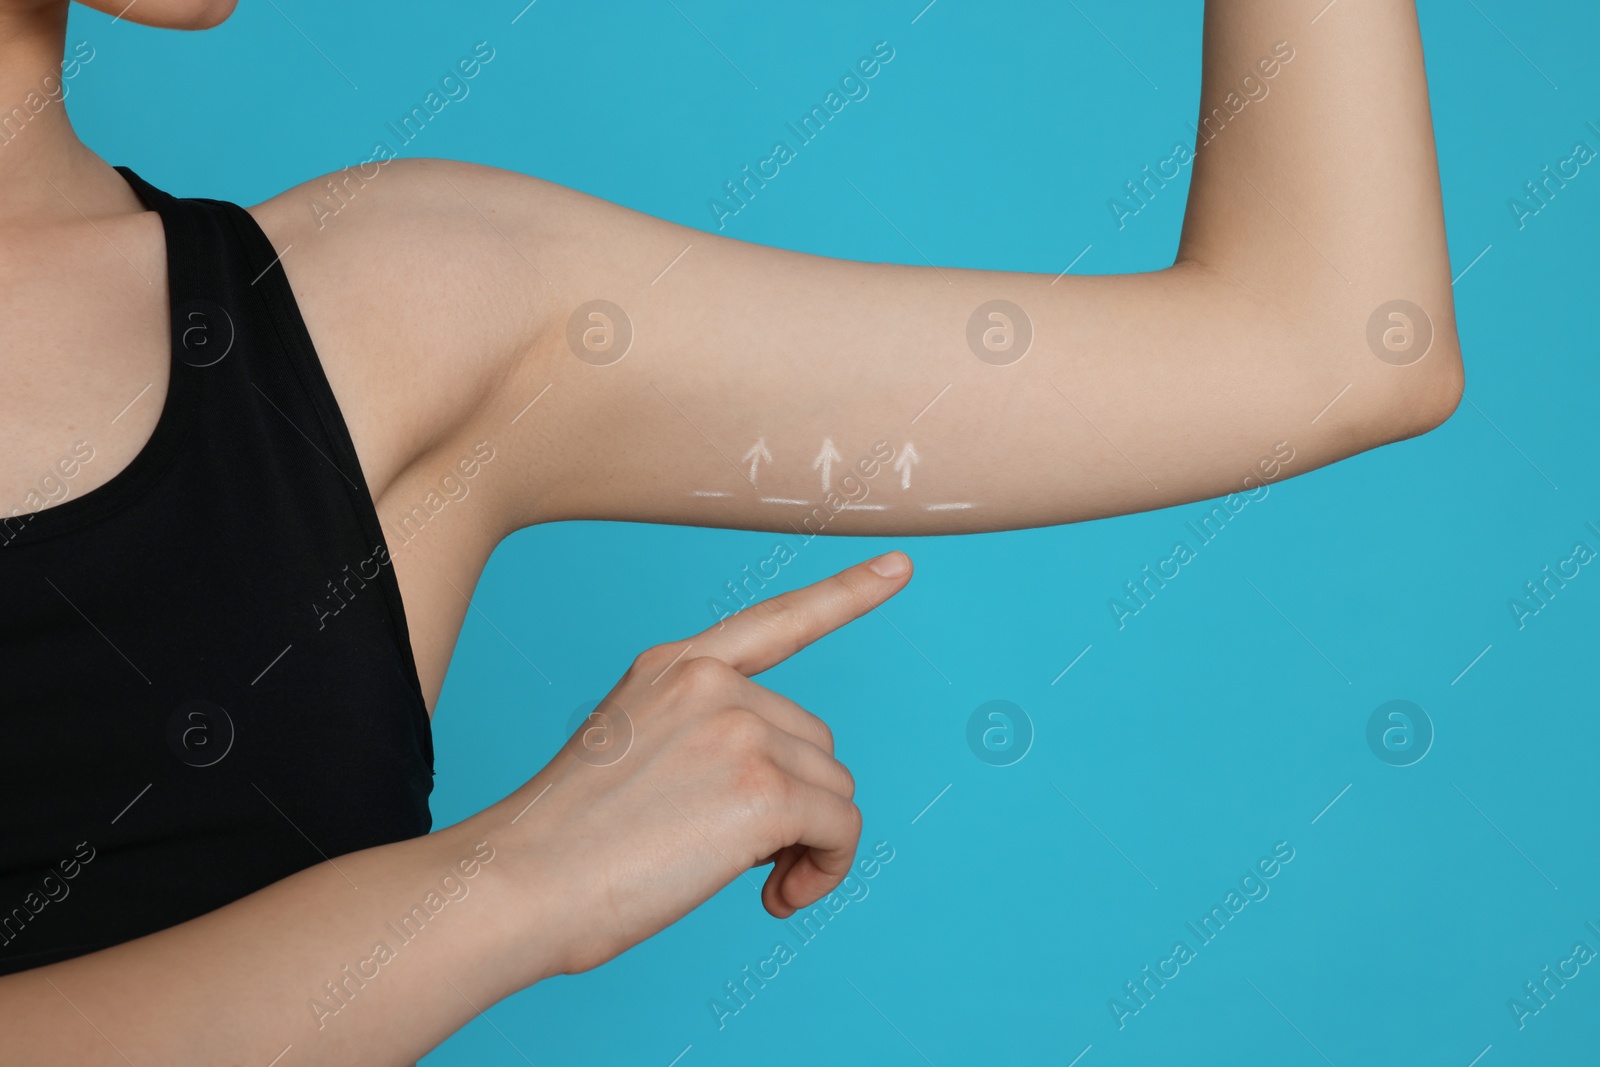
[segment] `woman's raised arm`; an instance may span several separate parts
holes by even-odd
[[[962,532],[1061,523],[1243,491],[1433,427],[1451,414],[1463,388],[1421,44],[1412,0],[1211,0],[1205,13],[1204,76],[1196,143],[1142,173],[1123,197],[1130,209],[1192,164],[1192,186],[1177,263],[1164,270],[1121,276],[1052,275],[851,262],[764,247],[668,223],[527,176],[442,161],[388,164],[400,178],[379,177],[289,265],[314,326],[357,340],[336,355],[384,372],[336,369],[336,386],[360,380],[375,424],[494,435],[512,461],[499,466],[498,517],[505,530],[547,519],[600,518],[853,534]],[[353,284],[378,288],[396,312],[365,332],[332,305]],[[1047,126],[1071,138],[1070,119],[1025,99]],[[308,187],[284,195],[282,210],[304,218]],[[891,201],[865,211],[910,225]],[[893,64],[892,46],[864,59]]]

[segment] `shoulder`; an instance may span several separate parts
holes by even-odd
[[[297,236],[336,236],[345,231],[367,231],[400,222],[454,219],[478,214],[474,197],[508,193],[524,198],[562,189],[558,186],[523,174],[488,166],[452,160],[428,158],[397,158],[380,152],[367,160],[305,181],[247,210],[264,226]]]
[[[531,225],[558,187],[510,171],[445,160],[388,160],[355,165],[312,179],[247,209],[276,249],[353,438],[375,498],[418,461],[474,433],[473,423],[497,388],[543,334],[549,317],[547,288],[526,245]]]

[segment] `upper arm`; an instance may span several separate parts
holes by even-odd
[[[483,168],[436,160],[391,160],[372,170],[353,168],[307,181],[249,210],[275,248],[352,437],[374,500],[381,500],[392,487],[403,491],[407,502],[429,489],[481,440],[484,418],[503,383],[522,363],[544,321],[537,272],[476,213],[465,196]]]
[[[1062,523],[1250,489],[1433,425],[1452,407],[1453,338],[1440,321],[1430,358],[1403,368],[1375,358],[1364,333],[1376,296],[1365,292],[1317,296],[1235,276],[1194,259],[1151,273],[1108,277],[1055,276],[844,261],[741,242],[673,224],[507,171],[478,171],[462,190],[537,272],[521,271],[537,306],[526,322],[528,344],[480,418],[506,441],[502,483],[508,528],[553,519],[616,519],[832,533],[939,533]],[[1279,241],[1256,249],[1266,277],[1302,274],[1296,250]]]
[[[615,518],[838,533],[934,533],[1059,523],[1242,491],[1435,426],[1453,411],[1463,388],[1419,28],[1409,0],[1339,7],[1320,19],[1274,0],[1206,4],[1203,74],[1190,195],[1177,264],[1144,274],[1087,277],[850,262],[727,240],[506,172],[483,172],[480,206],[539,268],[539,327],[491,417],[516,421],[506,517],[514,525],[552,518]],[[631,336],[626,354],[586,352],[585,330],[593,343]]]

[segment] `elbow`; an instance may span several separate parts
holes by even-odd
[[[1423,435],[1447,422],[1463,399],[1464,372],[1453,310],[1447,296],[1432,301],[1435,312],[1431,317],[1418,304],[1403,300],[1388,301],[1372,311],[1371,305],[1346,307],[1336,314],[1347,323],[1336,359],[1355,386],[1344,426],[1351,450],[1362,450]]]
[[[1458,338],[1453,330],[1441,330],[1425,356],[1416,363],[1401,367],[1379,367],[1383,398],[1380,416],[1385,434],[1385,443],[1420,436],[1440,426],[1454,414],[1463,399],[1465,380]]]

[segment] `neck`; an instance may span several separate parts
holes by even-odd
[[[39,0],[33,3],[0,4],[0,224],[56,221],[136,210],[136,199],[114,171],[79,140],[68,117],[66,103],[85,72],[84,57],[93,57],[93,48],[86,44],[81,51],[65,47],[69,3],[64,0]]]

